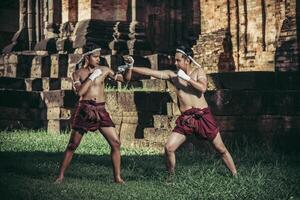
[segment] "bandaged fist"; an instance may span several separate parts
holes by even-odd
[[[182,79],[188,81],[191,79],[190,76],[187,75],[184,71],[180,69],[177,73],[177,76]]]
[[[94,71],[89,77],[90,80],[94,81],[94,79],[95,79],[101,75],[102,73],[103,72],[99,69],[98,69],[94,70]]]
[[[134,61],[134,60],[132,56],[127,56],[124,60],[126,65],[127,65],[129,69],[133,67]]]

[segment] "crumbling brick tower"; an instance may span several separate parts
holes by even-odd
[[[296,6],[296,0],[273,0],[269,1],[263,0],[215,0],[200,0],[201,18],[201,33],[195,47],[197,60],[208,70],[213,72],[222,71],[299,71],[299,2]]]

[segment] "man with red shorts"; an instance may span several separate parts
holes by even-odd
[[[121,160],[120,151],[120,141],[115,129],[115,126],[105,108],[105,94],[104,89],[105,87],[104,82],[105,78],[110,77],[114,79],[114,80],[123,81],[123,76],[120,74],[115,74],[110,68],[103,66],[99,66],[100,56],[100,48],[84,53],[81,60],[77,64],[80,68],[74,72],[72,76],[73,80],[73,86],[74,90],[80,97],[72,122],[72,131],[69,142],[65,151],[63,160],[62,161],[58,178],[56,179],[55,183],[61,183],[64,179],[64,174],[72,159],[74,152],[79,145],[83,135],[87,132],[99,130],[110,145],[111,149],[111,155],[113,166],[114,181],[117,183],[124,183],[120,171]]]
[[[168,80],[175,86],[178,99],[178,104],[181,114],[176,121],[176,126],[169,137],[165,146],[165,152],[167,159],[167,164],[169,179],[174,173],[176,160],[175,157],[175,152],[178,147],[185,142],[188,135],[195,134],[204,139],[211,141],[212,145],[221,156],[225,164],[234,176],[238,175],[235,165],[231,156],[224,144],[215,121],[205,99],[204,94],[207,88],[207,78],[205,72],[197,62],[193,58],[193,53],[191,49],[182,46],[176,50],[175,59],[175,64],[178,69],[177,73],[170,70],[153,70],[148,68],[138,67],[131,67],[128,73],[128,77],[131,78],[132,71],[133,72],[158,78]],[[192,66],[192,61],[196,66],[197,67]]]

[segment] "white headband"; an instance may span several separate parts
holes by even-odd
[[[194,60],[190,55],[186,55],[188,54],[186,53],[182,50],[180,49],[176,49],[176,53],[177,52],[181,53],[186,56],[196,65],[201,68],[201,65]]]
[[[84,59],[84,57],[92,54],[98,52],[96,51],[101,51],[101,48],[97,48],[91,51],[85,52],[87,53],[82,54],[82,56],[78,62],[75,64],[79,66],[80,69],[82,67],[82,63]]]

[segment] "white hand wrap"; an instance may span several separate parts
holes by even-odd
[[[191,79],[190,76],[187,75],[184,71],[180,69],[177,73],[177,76],[184,80],[189,81]]]
[[[126,60],[125,61],[125,62],[129,69],[131,69],[133,67],[134,61],[133,57],[132,56],[128,56]]]
[[[90,80],[94,81],[94,79],[95,79],[102,74],[102,71],[99,69],[98,69],[94,70],[94,71],[89,77]]]

